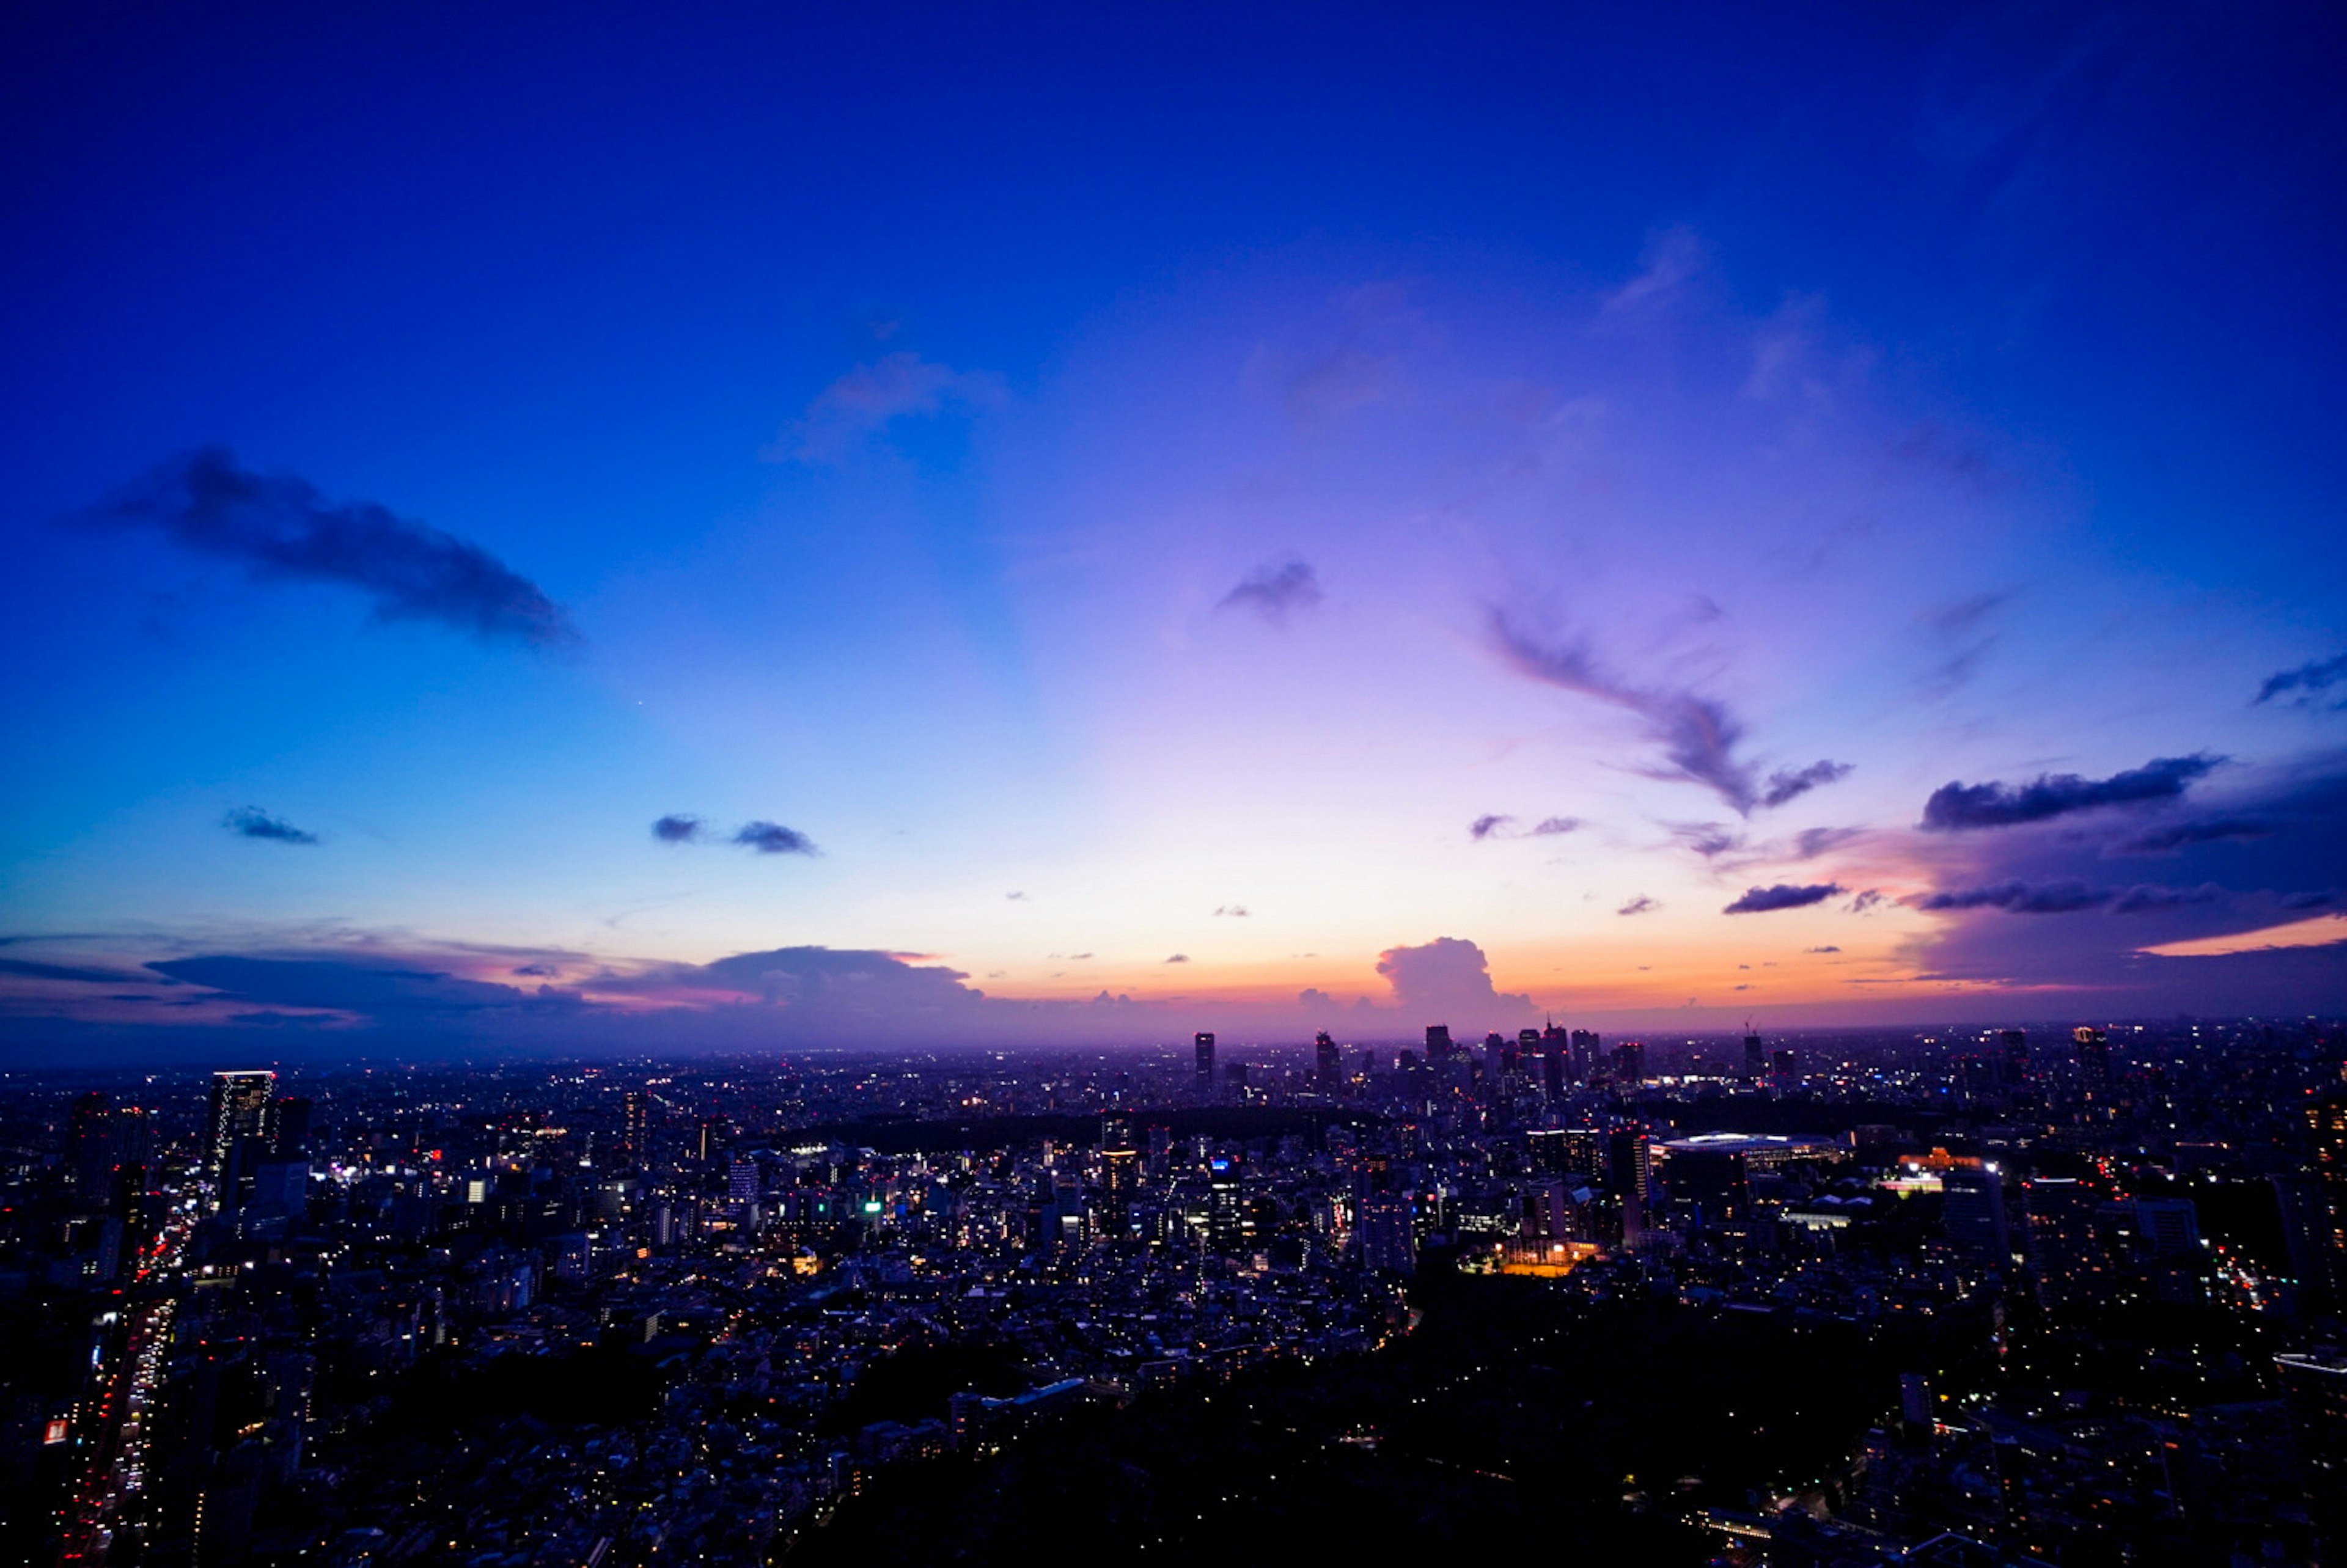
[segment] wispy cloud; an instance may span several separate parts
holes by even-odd
[[[1244,610],[1254,611],[1273,625],[1284,625],[1292,613],[1313,609],[1326,597],[1313,567],[1303,560],[1291,559],[1280,563],[1260,567],[1226,593],[1216,606],[1217,610]]]
[[[804,834],[774,823],[760,820],[746,824],[735,832],[731,840],[734,845],[751,848],[762,855],[792,855],[813,856],[818,853],[814,842]]]
[[[2327,660],[2311,661],[2298,668],[2269,677],[2262,684],[2253,703],[2263,704],[2289,694],[2291,706],[2307,706],[2314,704],[2318,694],[2347,681],[2347,652]],[[2329,706],[2347,709],[2347,696]]]
[[[213,446],[159,464],[82,516],[90,522],[151,528],[186,548],[238,563],[260,579],[334,583],[357,589],[371,600],[378,620],[431,621],[482,636],[550,647],[577,641],[577,635],[563,610],[538,587],[477,546],[394,513],[373,502],[330,503],[308,482],[289,475],[265,476],[242,467],[229,450]]]
[[[1245,907],[1238,905],[1216,907],[1213,913],[1214,917],[1250,917],[1251,911]]]
[[[1488,631],[1492,645],[1509,665],[1526,677],[1613,705],[1638,717],[1650,741],[1662,749],[1662,762],[1640,769],[1650,776],[1696,784],[1709,789],[1739,815],[1748,815],[1756,807],[1779,804],[1846,773],[1847,765],[1829,762],[1772,774],[1764,790],[1754,764],[1736,754],[1745,736],[1744,727],[1722,701],[1687,689],[1640,685],[1606,668],[1585,640],[1559,644],[1543,644],[1516,626],[1496,606],[1488,610]],[[1783,790],[1779,800],[1768,799],[1768,791]]]
[[[1568,816],[1550,816],[1528,826],[1518,827],[1518,818],[1505,814],[1492,814],[1478,817],[1468,825],[1471,838],[1478,842],[1491,837],[1512,838],[1527,838],[1558,836],[1574,832],[1583,825],[1581,819]]]
[[[249,805],[231,810],[222,818],[222,825],[231,832],[241,837],[301,845],[313,845],[321,842],[316,835],[298,828],[253,806]]]
[[[2081,881],[2066,880],[2038,884],[2014,880],[1992,886],[1935,892],[1918,900],[1915,907],[1924,911],[1958,911],[1994,907],[2014,913],[2054,914],[2076,912],[2109,904],[2115,896],[2111,890],[2092,888]]]
[[[1634,897],[1618,908],[1616,912],[1618,916],[1632,917],[1657,910],[1662,907],[1661,904],[1650,897],[1642,894]]]
[[[2234,816],[2176,822],[2136,835],[2110,845],[2106,853],[2116,856],[2168,854],[2195,845],[2230,841],[2248,841],[2272,836],[2281,830],[2280,823],[2258,817]]]
[[[1953,781],[1935,791],[1926,803],[1921,825],[1927,831],[1952,832],[2024,825],[2101,807],[2151,803],[2179,798],[2194,783],[2225,763],[2226,757],[2204,753],[2188,756],[2154,759],[2144,766],[2096,781],[2075,774],[2044,775],[2019,786],[1995,783],[1970,785]]]
[[[961,371],[900,351],[851,370],[819,393],[802,415],[762,455],[770,461],[836,462],[861,438],[905,416],[937,415],[951,407],[983,408],[999,405],[1005,395],[1000,379],[988,373]]]
[[[1512,824],[1515,818],[1503,815],[1485,815],[1475,819],[1469,826],[1470,837],[1477,842],[1491,836],[1504,826]]]
[[[1753,886],[1724,908],[1723,913],[1731,915],[1767,912],[1802,907],[1818,904],[1848,890],[1838,884],[1828,883],[1812,885],[1777,884],[1767,886]]]

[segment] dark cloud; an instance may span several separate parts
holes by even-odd
[[[1805,952],[1810,954],[1839,954],[1841,950],[1838,945],[1825,945],[1806,948]]]
[[[1552,816],[1543,819],[1527,831],[1531,836],[1553,836],[1574,832],[1583,825],[1581,819],[1566,816]]]
[[[2114,913],[2129,914],[2172,909],[2189,905],[2216,903],[2225,898],[2226,891],[2212,882],[2188,888],[2155,885],[2137,885],[2120,893],[2110,906]]]
[[[1313,567],[1298,559],[1262,567],[1227,592],[1215,607],[1219,610],[1244,609],[1255,611],[1275,625],[1284,624],[1291,613],[1317,607],[1325,597]]]
[[[1549,816],[1527,827],[1517,827],[1518,819],[1512,815],[1494,814],[1479,817],[1468,825],[1471,838],[1479,842],[1489,837],[1516,838],[1554,836],[1573,833],[1583,825],[1581,819],[1566,816]]]
[[[1847,907],[1848,912],[1859,914],[1867,913],[1885,901],[1886,895],[1876,889],[1867,889],[1857,894]]]
[[[2081,881],[2068,880],[2035,885],[2017,879],[1993,886],[1935,892],[1920,899],[1915,907],[1925,911],[1949,911],[1994,907],[2015,913],[2069,913],[2099,907],[2111,902],[2116,895],[2108,890],[2092,888]]]
[[[232,1024],[249,1027],[316,1027],[334,1024],[343,1020],[333,1013],[292,1013],[272,1010],[230,1014],[227,1021]]]
[[[2271,836],[2280,830],[2280,825],[2270,820],[2252,817],[2220,817],[2176,822],[2110,845],[2105,853],[2115,856],[2146,856],[2169,854],[2189,845],[2231,841],[2246,841]]]
[[[1820,903],[1848,890],[1838,884],[1828,883],[1812,885],[1778,884],[1764,887],[1753,886],[1723,909],[1723,913],[1731,915],[1767,912],[1808,907]]]
[[[2326,660],[2312,661],[2297,669],[2271,675],[2262,684],[2253,703],[2263,704],[2288,693],[2295,693],[2287,705],[2306,706],[2314,703],[2315,696],[2347,680],[2347,653]],[[2334,708],[2347,707],[2347,698],[2329,705]]]
[[[819,853],[812,840],[799,832],[771,822],[758,820],[744,825],[735,832],[731,840],[732,844],[751,848],[762,855],[792,855],[813,856]]]
[[[1779,770],[1770,774],[1758,803],[1765,807],[1780,806],[1816,788],[1837,782],[1853,771],[1853,764],[1828,760],[1821,760],[1804,768],[1794,770]]]
[[[1662,907],[1659,902],[1643,894],[1634,897],[1616,910],[1617,916],[1629,917],[1654,911]]]
[[[787,1009],[804,1021],[883,1022],[900,1024],[919,1019],[974,1015],[985,994],[962,983],[968,975],[944,967],[907,963],[906,955],[878,950],[797,947],[733,955],[671,978],[691,985],[717,988],[758,996],[768,1006]]]
[[[1444,937],[1421,945],[1395,947],[1381,953],[1376,967],[1391,987],[1396,1003],[1405,1010],[1425,1015],[1423,1022],[1445,1021],[1443,1015],[1455,1013],[1465,1019],[1530,1012],[1532,1005],[1529,996],[1497,992],[1490,977],[1488,960],[1481,947],[1471,940]]]
[[[1952,832],[2023,825],[2106,806],[2147,804],[2180,798],[2190,785],[2229,760],[2224,757],[2204,753],[2188,756],[2154,759],[2144,766],[2095,781],[2075,774],[2044,775],[2018,787],[1998,783],[1970,785],[1952,781],[1933,793],[1926,803],[1921,825],[1927,831]]]
[[[1515,819],[1512,816],[1501,815],[1485,815],[1475,819],[1468,828],[1471,839],[1481,841],[1490,836],[1501,827],[1513,823]]]
[[[1514,626],[1501,610],[1489,610],[1488,632],[1494,648],[1511,667],[1531,679],[1605,702],[1635,714],[1663,754],[1663,764],[1642,770],[1651,776],[1703,784],[1742,816],[1767,804],[1755,765],[1735,754],[1744,737],[1744,728],[1722,702],[1689,690],[1640,686],[1605,669],[1585,641],[1556,646],[1542,644]],[[1820,763],[1808,769],[1771,776],[1770,788],[1780,779],[1790,780],[1841,764]],[[1787,800],[1824,779],[1794,787]]]
[[[460,978],[446,972],[344,959],[282,958],[237,955],[210,955],[150,962],[145,968],[173,979],[220,992],[232,999],[272,1006],[330,1009],[379,1018],[423,1014],[451,1014],[525,1007],[552,1001],[575,1003],[575,998]]]
[[[1163,962],[1167,964],[1184,964],[1191,961],[1186,954],[1177,952],[1168,957]]]
[[[2291,912],[2324,908],[2347,899],[2347,895],[2335,887],[2295,893],[2284,896],[2279,901],[2280,907]]]
[[[565,611],[537,587],[478,547],[368,502],[331,504],[308,482],[291,476],[266,476],[243,468],[226,448],[208,447],[159,464],[84,515],[94,522],[153,528],[187,548],[239,563],[259,579],[335,583],[356,589],[371,600],[378,619],[430,621],[496,639],[554,647],[578,641]]]
[[[514,967],[508,972],[517,977],[548,979],[557,978],[560,971],[553,966],[534,963]]]
[[[53,964],[31,960],[0,958],[0,975],[28,979],[116,985],[146,981],[148,977],[124,971],[89,967]]]
[[[243,837],[302,845],[314,845],[320,842],[315,835],[297,828],[252,806],[232,809],[222,818],[222,825],[231,832]]]
[[[671,814],[659,818],[651,825],[651,831],[653,837],[660,842],[669,844],[692,843],[702,835],[704,824],[699,816],[683,814]]]

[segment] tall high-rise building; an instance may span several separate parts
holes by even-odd
[[[2090,1026],[2081,1026],[2074,1030],[2073,1038],[2077,1058],[2079,1082],[2091,1097],[2100,1098],[2110,1087],[2110,1050],[2106,1031]]]
[[[2347,1356],[2314,1352],[2277,1356],[2276,1366],[2318,1541],[2321,1563],[2347,1561]]]
[[[110,1194],[112,1173],[118,1159],[114,1122],[108,1097],[102,1091],[93,1091],[77,1097],[71,1105],[68,1121],[68,1163],[76,1189],[85,1202],[101,1201]]]
[[[1338,1048],[1330,1034],[1326,1030],[1317,1033],[1315,1040],[1316,1079],[1322,1091],[1332,1091],[1337,1087],[1341,1078],[1341,1069]]]
[[[1540,1030],[1527,1028],[1519,1031],[1512,1050],[1503,1063],[1507,1071],[1528,1071],[1531,1064],[1541,1052],[1542,1036]]]
[[[1526,1135],[1531,1162],[1535,1172],[1551,1176],[1578,1175],[1594,1179],[1603,1174],[1604,1167],[1604,1132],[1595,1127],[1536,1130]]]
[[[1617,1081],[1629,1086],[1642,1082],[1645,1076],[1645,1049],[1642,1042],[1626,1041],[1617,1044],[1614,1051],[1614,1075]]]
[[[2003,1268],[2010,1263],[2011,1244],[2002,1174],[1993,1167],[1947,1169],[1942,1175],[1943,1197],[1942,1224],[1944,1234],[1959,1251],[1981,1265]]]
[[[1743,1077],[1757,1081],[1765,1076],[1767,1064],[1763,1039],[1759,1034],[1747,1032],[1743,1038]]]
[[[1798,1076],[1796,1053],[1788,1048],[1779,1048],[1773,1052],[1771,1061],[1771,1081],[1774,1087],[1783,1089],[1792,1087]]]
[[[1447,1024],[1426,1025],[1425,1033],[1426,1059],[1430,1065],[1440,1065],[1451,1058],[1455,1048]]]
[[[1202,1102],[1213,1101],[1215,1090],[1215,1035],[1210,1031],[1199,1031],[1194,1037],[1196,1097]]]
[[[632,1090],[624,1093],[622,1110],[622,1139],[626,1163],[640,1170],[649,1163],[649,1094],[643,1090]]]
[[[1572,1076],[1576,1081],[1585,1083],[1594,1080],[1597,1073],[1601,1047],[1600,1036],[1594,1030],[1573,1030],[1570,1036],[1573,1068]]]
[[[204,1172],[212,1187],[214,1208],[231,1201],[241,1165],[265,1152],[275,1079],[273,1071],[219,1071],[212,1075],[206,1127]]]
[[[2026,1184],[2028,1252],[2041,1302],[2053,1313],[2101,1304],[2112,1290],[2112,1265],[2096,1225],[2096,1212],[2100,1200],[2097,1190],[2075,1179],[2040,1177]]]
[[[2007,1029],[2000,1032],[2000,1069],[2006,1087],[2017,1087],[2027,1081],[2029,1071],[2029,1054],[2027,1036],[2024,1030]]]
[[[313,1104],[307,1097],[289,1096],[276,1100],[272,1109],[270,1132],[272,1153],[280,1159],[295,1159],[304,1157],[309,1153],[312,1124]]]
[[[1113,1202],[1122,1202],[1130,1198],[1137,1187],[1140,1157],[1132,1135],[1130,1120],[1121,1117],[1106,1117],[1102,1122],[1102,1161],[1103,1190]]]

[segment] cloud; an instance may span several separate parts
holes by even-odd
[[[1168,965],[1174,964],[1185,964],[1192,961],[1186,954],[1177,952],[1168,957],[1163,962]]]
[[[1007,901],[1026,901],[1029,896],[1023,891],[1015,890],[1005,894]]]
[[[1298,993],[1297,1003],[1306,1009],[1325,1009],[1337,1005],[1330,993],[1317,988],[1307,988]]]
[[[1645,247],[1639,272],[1605,299],[1604,309],[1609,313],[1625,312],[1646,302],[1670,297],[1702,271],[1707,259],[1704,245],[1694,231],[1684,226],[1673,226],[1651,233]]]
[[[1650,897],[1642,894],[1634,897],[1616,910],[1617,916],[1629,917],[1655,911],[1662,907],[1661,904]]]
[[[1246,907],[1236,905],[1216,907],[1213,913],[1214,917],[1249,917],[1251,913]]]
[[[1641,686],[1604,668],[1586,641],[1544,646],[1512,624],[1504,612],[1494,607],[1488,610],[1488,633],[1492,645],[1505,662],[1525,677],[1613,705],[1637,716],[1649,741],[1662,748],[1662,762],[1639,770],[1653,777],[1696,784],[1709,789],[1741,816],[1772,804],[1758,781],[1756,765],[1737,756],[1745,728],[1722,702],[1690,690]],[[1848,771],[1847,765],[1823,761],[1806,768],[1772,774],[1768,788],[1788,790],[1781,799],[1790,799]]]
[[[1779,770],[1770,774],[1758,802],[1764,808],[1780,806],[1816,788],[1837,782],[1853,771],[1853,764],[1829,760],[1821,760],[1804,768],[1794,770]]]
[[[2347,653],[2326,660],[2312,661],[2297,669],[2271,675],[2262,684],[2253,704],[2264,704],[2285,693],[2297,692],[2287,705],[2304,707],[2311,704],[2317,692],[2325,692],[2347,679]],[[2347,698],[2332,705],[2334,709],[2347,706]]]
[[[294,827],[282,819],[272,816],[256,807],[248,805],[231,810],[222,818],[222,825],[231,832],[243,837],[302,845],[316,845],[320,841],[315,835]]]
[[[2016,913],[2071,913],[2101,907],[2111,902],[2115,896],[2111,891],[2095,889],[2077,880],[2067,880],[2034,885],[2018,879],[1992,886],[1941,891],[1922,897],[1915,907],[1929,912],[1995,907]]]
[[[1665,825],[1677,841],[1702,857],[1711,859],[1741,849],[1745,843],[1743,836],[1719,823],[1679,823]]]
[[[2123,772],[2099,781],[2075,774],[2045,775],[2018,787],[1998,783],[1970,785],[1952,781],[1933,793],[1926,803],[1921,825],[1927,831],[1953,832],[2022,825],[2106,806],[2137,804],[2180,798],[2188,787],[2229,759],[2206,753],[2181,757],[2156,758],[2141,768]]]
[[[1811,859],[1844,844],[1864,836],[1864,830],[1856,828],[1822,826],[1804,830],[1795,836],[1796,857],[1803,860]]]
[[[1475,819],[1468,828],[1471,839],[1481,841],[1491,835],[1501,827],[1513,823],[1514,817],[1503,815],[1485,815]]]
[[[1292,559],[1279,564],[1261,567],[1227,592],[1215,607],[1217,610],[1242,609],[1253,610],[1273,625],[1284,625],[1291,613],[1317,607],[1325,597],[1314,569],[1303,560]]]
[[[1731,915],[1767,912],[1807,907],[1819,903],[1848,890],[1838,884],[1828,883],[1810,885],[1777,884],[1766,887],[1753,886],[1723,909],[1723,913]]]
[[[340,958],[286,958],[231,954],[220,954],[149,962],[146,968],[178,981],[221,992],[231,999],[258,1004],[351,1012],[379,1018],[420,1015],[444,1015],[554,1004],[576,1005],[577,997],[543,989],[534,994],[505,984],[467,979],[444,971]]]
[[[1441,1021],[1432,1015],[1456,1012],[1467,1018],[1478,1014],[1530,1012],[1532,1006],[1530,996],[1497,992],[1491,979],[1486,957],[1480,946],[1471,940],[1443,937],[1419,946],[1397,946],[1381,952],[1376,967],[1391,987],[1396,1003],[1405,1010],[1429,1015],[1427,1021]]]
[[[532,963],[514,967],[508,972],[516,977],[550,979],[558,977],[560,972],[556,967],[538,963]]]
[[[1805,953],[1811,954],[1838,954],[1842,950],[1838,945],[1824,945],[1810,948],[1804,949]]]
[[[1867,889],[1857,894],[1847,907],[1848,912],[1860,914],[1867,913],[1885,901],[1886,896],[1877,889]]]
[[[658,818],[651,825],[651,833],[657,841],[666,844],[681,844],[693,842],[701,837],[704,825],[701,818],[692,815],[674,814]]]
[[[59,965],[32,960],[0,958],[0,975],[26,979],[114,985],[135,983],[151,983],[146,976],[112,969],[78,966]]]
[[[1552,816],[1543,819],[1528,830],[1529,836],[1552,836],[1571,833],[1579,829],[1583,825],[1581,819],[1566,816]]]
[[[819,852],[811,839],[799,832],[771,822],[757,820],[744,825],[734,833],[730,842],[735,845],[752,848],[761,855],[791,855],[814,856]]]
[[[810,946],[742,953],[663,976],[670,983],[754,995],[768,1007],[786,1010],[806,1022],[826,1020],[900,1024],[919,1018],[941,1019],[975,1014],[985,994],[962,983],[969,976],[947,967],[909,963],[907,955],[872,949],[837,949]]]
[[[2120,893],[2111,906],[2113,913],[2128,914],[2173,909],[2186,906],[2219,902],[2226,897],[2226,890],[2212,883],[2205,883],[2196,887],[2186,888],[2155,885],[2138,885]]]
[[[2270,819],[2249,817],[2222,817],[2177,822],[2111,845],[2105,853],[2113,856],[2145,856],[2168,854],[2189,845],[2229,841],[2245,841],[2269,837],[2280,831],[2280,825]]]
[[[835,462],[845,456],[861,436],[881,430],[900,417],[939,414],[949,407],[968,410],[999,405],[1006,396],[999,378],[986,373],[959,371],[900,351],[850,370],[815,396],[802,415],[761,454],[769,461]]]
[[[2327,907],[2347,898],[2347,894],[2339,889],[2328,888],[2299,892],[2284,896],[2279,901],[2280,907],[2286,910],[2300,911]]]
[[[292,475],[264,476],[241,467],[230,451],[215,446],[165,461],[83,515],[90,522],[154,529],[188,549],[239,563],[260,579],[328,582],[356,589],[372,601],[377,620],[430,621],[479,635],[552,648],[579,641],[565,611],[538,588],[477,547],[367,501],[330,504],[311,484]]]

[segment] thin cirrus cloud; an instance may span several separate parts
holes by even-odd
[[[1620,907],[1616,912],[1618,916],[1632,917],[1657,910],[1662,907],[1659,902],[1649,896],[1639,895]]]
[[[2296,669],[2270,676],[2262,683],[2252,705],[2267,704],[2278,698],[2287,698],[2285,705],[2302,707],[2314,705],[2319,695],[2347,681],[2347,652],[2330,659],[2311,661]],[[2347,696],[2327,705],[2335,709],[2347,708]]]
[[[1824,760],[1801,769],[1778,771],[1762,783],[1756,764],[1737,754],[1745,736],[1744,726],[1720,700],[1689,690],[1639,685],[1605,668],[1586,641],[1545,645],[1522,630],[1496,606],[1488,610],[1488,633],[1491,645],[1509,666],[1530,679],[1610,704],[1637,716],[1650,742],[1661,748],[1662,761],[1637,770],[1655,778],[1696,784],[1709,789],[1739,815],[1748,816],[1755,809],[1780,804],[1848,774],[1849,765]]]
[[[1848,890],[1837,883],[1809,885],[1777,884],[1767,886],[1753,886],[1725,907],[1723,913],[1731,915],[1769,912],[1814,906]]]
[[[789,855],[814,856],[820,853],[812,839],[802,832],[763,819],[744,823],[724,840],[735,846],[749,848],[762,855]],[[660,843],[673,845],[712,842],[702,818],[688,814],[671,814],[654,820],[651,829],[651,836]]]
[[[908,352],[897,352],[850,370],[818,394],[797,420],[761,454],[767,460],[825,464],[840,462],[862,440],[902,418],[998,406],[1007,395],[999,378],[984,372],[963,372]]]
[[[1477,818],[1469,825],[1470,839],[1480,842],[1489,838],[1527,838],[1558,836],[1576,831],[1583,825],[1581,819],[1568,816],[1550,816],[1528,826],[1519,828],[1517,817],[1503,814],[1487,814]]]
[[[367,501],[331,503],[309,482],[291,475],[264,475],[244,468],[225,447],[210,446],[160,463],[80,516],[89,524],[152,529],[184,548],[237,563],[260,579],[331,583],[357,589],[371,601],[377,620],[431,622],[495,640],[555,648],[579,641],[564,610],[543,591],[481,548]]]
[[[244,838],[301,845],[315,845],[321,842],[316,835],[301,829],[256,807],[248,805],[231,810],[223,816],[222,825],[230,832]]]
[[[2124,771],[2103,779],[2089,779],[2077,774],[2047,774],[2018,786],[1995,782],[1970,785],[1952,781],[1934,792],[1926,802],[1921,825],[1926,832],[1957,832],[2024,825],[2098,808],[2150,804],[2180,798],[2192,784],[2228,761],[2224,756],[2203,753],[2185,756],[2155,758],[2140,768]]]
[[[1261,567],[1232,589],[1216,604],[1217,610],[1243,610],[1253,611],[1273,625],[1284,625],[1291,614],[1313,609],[1326,598],[1313,566],[1300,559],[1291,559],[1278,564]]]

